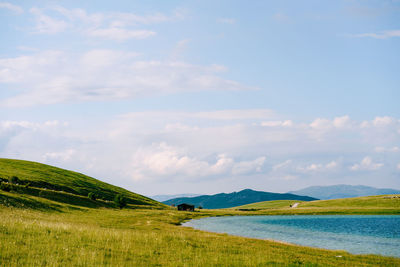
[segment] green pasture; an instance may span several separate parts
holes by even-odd
[[[282,201],[262,202],[224,210],[197,210],[193,212],[182,212],[147,198],[83,175],[49,166],[22,161],[0,160],[0,176],[5,190],[0,190],[0,266],[170,266],[400,266],[400,258],[385,257],[376,255],[353,255],[343,251],[333,251],[299,246],[273,241],[253,239],[201,231],[179,225],[186,220],[212,216],[299,214],[400,214],[399,198],[395,195],[324,201],[301,202],[298,208],[289,208],[293,201]],[[110,199],[117,193],[122,193],[131,199],[126,208],[122,209],[116,208]],[[88,197],[87,191],[106,192],[95,200]],[[19,183],[10,183],[12,176],[18,176]],[[68,187],[75,191],[66,191],[61,187]],[[28,184],[28,181],[38,182]]]

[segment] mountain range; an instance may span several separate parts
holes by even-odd
[[[238,192],[227,193],[223,193],[212,195],[203,195],[195,197],[184,197],[171,199],[163,202],[164,204],[171,205],[178,205],[184,203],[195,205],[196,207],[200,206],[204,208],[211,209],[228,208],[252,203],[264,201],[277,200],[296,200],[309,201],[316,200],[316,198],[306,196],[302,196],[288,193],[284,194],[259,191],[255,191],[250,189],[246,189]]]
[[[381,189],[367,186],[357,185],[356,186],[352,185],[348,185],[340,184],[342,185],[322,186],[312,186],[299,190],[287,192],[292,194],[305,195],[320,199],[329,200],[327,199],[349,198],[354,197],[369,196],[391,194],[400,194],[400,190],[392,189]]]

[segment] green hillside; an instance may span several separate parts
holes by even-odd
[[[370,196],[364,197],[348,198],[328,200],[320,200],[306,203],[304,202],[299,204],[299,207],[306,208],[313,208],[340,207],[353,208],[351,207],[358,208],[373,208],[371,207],[378,208],[400,208],[400,195],[381,195],[379,196]]]
[[[289,207],[295,203],[300,203],[304,201],[290,200],[276,200],[274,201],[266,201],[254,203],[249,204],[240,206],[234,207],[231,209],[244,210],[254,210],[273,209],[287,208]]]
[[[113,201],[115,195],[122,194],[126,199],[129,204],[135,205],[164,206],[160,203],[144,196],[134,193],[122,188],[103,182],[91,177],[75,172],[35,162],[9,159],[0,159],[0,182],[7,183],[14,179],[12,187],[17,192],[35,196],[39,196],[53,200],[70,204],[76,205],[80,204],[84,206],[92,207],[97,206],[110,206],[109,201]],[[87,198],[90,192],[96,195],[98,200],[94,203]]]
[[[187,197],[171,199],[163,202],[168,205],[178,205],[184,203],[195,205],[196,207],[200,206],[207,209],[218,209],[229,208],[241,205],[263,201],[280,200],[294,200],[311,201],[317,199],[310,197],[306,196],[302,196],[291,194],[286,194],[267,192],[251,190],[252,189],[245,189],[238,192],[227,193],[223,193],[212,195],[204,195],[193,197]]]
[[[351,213],[366,214],[400,214],[400,195],[383,195],[379,196],[374,196],[350,198],[327,200],[318,200],[305,202],[303,201],[265,201],[231,208],[237,210],[252,210],[260,212],[264,211],[269,213],[273,210],[280,213],[297,214],[307,214],[342,213],[353,214]],[[296,208],[289,207],[295,203],[299,203]]]

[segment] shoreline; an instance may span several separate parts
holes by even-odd
[[[295,243],[288,241],[270,238],[257,237],[238,234],[234,234],[227,232],[222,232],[204,229],[198,228],[195,226],[189,224],[193,221],[204,219],[223,217],[242,217],[265,216],[284,216],[282,217],[290,216],[300,216],[296,214],[274,215],[268,215],[264,214],[260,215],[254,215],[238,215],[216,216],[207,216],[198,218],[194,218],[186,221],[181,224],[182,227],[189,228],[207,233],[223,234],[231,236],[252,239],[263,240],[277,243],[290,246],[303,247],[313,249],[320,249],[332,252],[344,252],[353,255],[360,255],[364,256],[371,255],[400,259],[400,255],[392,255],[364,252],[366,253],[357,253],[350,251],[347,249],[335,249],[323,247],[316,245],[314,246],[306,245],[299,243]],[[328,214],[318,214],[320,215],[311,214],[305,215],[299,215],[302,216],[311,216],[309,217],[318,216],[338,216],[342,217],[349,216],[371,216],[376,217],[381,216],[400,217],[400,215],[396,214],[356,214],[338,214],[334,215]],[[338,255],[338,257],[342,257],[342,255]],[[364,236],[367,237],[373,237],[371,236]],[[327,233],[333,233],[332,231]]]

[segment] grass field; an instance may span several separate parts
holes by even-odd
[[[126,209],[115,209],[109,202],[102,200],[94,202],[85,196],[50,189],[26,188],[22,185],[13,187],[10,192],[0,191],[0,266],[400,266],[400,259],[373,255],[352,255],[342,251],[332,251],[298,246],[271,241],[237,237],[224,234],[210,233],[179,226],[185,220],[207,216],[215,216],[273,214],[353,214],[371,213],[400,214],[399,200],[391,196],[385,196],[333,201],[320,201],[303,203],[297,208],[291,208],[284,202],[258,203],[258,208],[250,208],[246,211],[234,209],[218,210],[201,210],[194,212],[180,212],[161,204],[129,204]]]
[[[19,184],[26,185],[28,184],[32,187],[41,188],[54,191],[71,193],[75,195],[86,196],[91,192],[97,195],[99,199],[112,201],[116,194],[123,194],[130,204],[163,206],[163,205],[151,199],[116,186],[111,185],[80,173],[75,172],[35,162],[0,158],[0,181],[8,181],[11,177],[15,176],[19,179]]]
[[[239,210],[257,210],[272,209],[283,208],[287,208],[296,203],[300,203],[304,201],[290,200],[277,200],[275,201],[266,201],[255,203],[240,206],[232,208],[230,209]]]
[[[283,208],[265,210],[261,212],[251,211],[219,210],[203,210],[195,212],[181,212],[171,209],[152,210],[138,206],[129,206],[129,209],[91,208],[62,203],[38,197],[9,192],[0,192],[1,198],[11,197],[16,201],[20,200],[41,202],[42,208],[29,208],[0,205],[0,258],[1,266],[173,266],[331,266],[400,266],[400,259],[372,255],[366,256],[352,255],[342,251],[331,251],[284,244],[277,242],[236,237],[223,234],[209,233],[179,226],[181,222],[193,218],[208,216],[271,214],[290,214],[296,210]],[[42,207],[54,207],[54,209],[46,209]]]
[[[233,208],[233,210],[244,210],[253,211],[258,213],[279,214],[283,214],[287,213],[294,214],[400,214],[400,195],[384,195],[380,196],[374,196],[351,198],[328,200],[322,200],[306,202],[298,201],[268,201],[250,204]],[[300,203],[296,208],[290,208],[290,205],[295,203]]]

